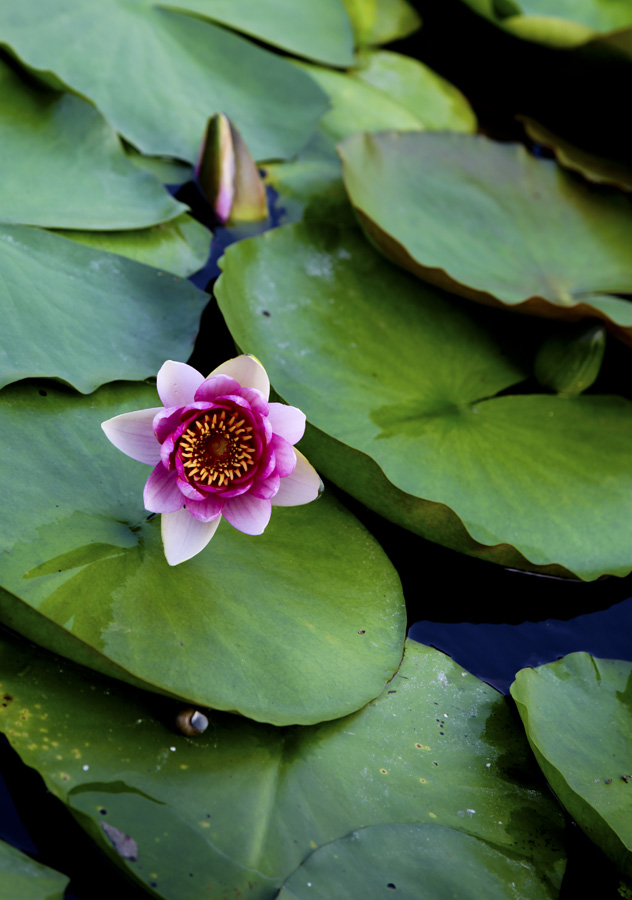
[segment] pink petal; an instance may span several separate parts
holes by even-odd
[[[212,375],[205,379],[195,392],[195,400],[209,402],[221,397],[232,394],[239,394],[240,386],[236,380],[226,375]]]
[[[227,499],[224,506],[223,515],[232,526],[246,534],[255,535],[262,534],[269,521],[271,514],[271,500],[257,498],[248,493],[235,498]]]
[[[184,498],[177,484],[175,471],[168,471],[160,461],[154,469],[146,483],[144,490],[144,505],[147,510],[158,513],[169,513],[180,509],[184,504]]]
[[[109,440],[120,450],[135,460],[154,466],[160,459],[160,447],[154,435],[152,425],[154,417],[163,408],[152,408],[122,414],[103,422],[101,426]]]
[[[205,494],[199,491],[186,480],[178,475],[177,478],[177,484],[179,489],[186,499],[198,501],[205,499]]]
[[[259,361],[251,355],[244,355],[230,359],[216,368],[210,375],[225,374],[237,380],[241,386],[254,388],[261,392],[265,401],[269,399],[270,384],[266,371]]]
[[[290,506],[301,505],[312,501],[317,498],[323,487],[320,477],[316,471],[299,450],[294,449],[296,456],[296,467],[291,475],[281,479],[279,490],[271,501],[273,506]]]
[[[190,514],[200,521],[207,522],[211,521],[221,514],[224,505],[224,501],[222,497],[216,494],[206,495],[206,498],[200,501],[188,500],[186,506]]]
[[[196,369],[184,363],[167,360],[157,374],[157,390],[164,407],[181,407],[193,402],[195,393],[205,379]]]
[[[270,499],[278,492],[281,480],[279,475],[275,473],[267,478],[256,481],[251,487],[250,492],[252,496],[264,499]]]
[[[269,412],[268,416],[274,432],[282,437],[292,445],[298,442],[303,436],[305,429],[306,415],[295,407],[277,403],[271,403],[269,406]]]
[[[209,522],[202,522],[191,515],[185,507],[175,512],[163,514],[161,518],[161,529],[163,545],[166,558],[169,565],[174,566],[191,558],[199,553],[209,542],[213,536],[221,519],[221,515]]]
[[[283,478],[288,476],[294,471],[296,464],[296,457],[294,447],[283,438],[274,433],[270,445],[274,452],[276,463],[276,472]]]

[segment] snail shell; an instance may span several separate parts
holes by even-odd
[[[186,708],[178,713],[176,717],[176,725],[181,732],[189,736],[196,736],[204,732],[207,728],[209,724],[208,718],[198,710],[194,708]]]

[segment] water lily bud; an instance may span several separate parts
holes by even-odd
[[[560,335],[546,339],[541,345],[535,360],[535,375],[540,384],[555,391],[561,396],[570,397],[579,395],[593,384],[600,371],[606,344],[606,331],[602,324],[591,322],[581,322],[574,326],[568,327]]]
[[[267,218],[268,210],[265,188],[254,161],[239,131],[224,114],[218,113],[209,119],[195,170],[198,186],[212,207],[220,224],[232,225],[241,222],[261,221]]]

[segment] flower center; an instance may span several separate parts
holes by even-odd
[[[205,413],[196,419],[182,435],[179,442],[179,453],[187,478],[192,482],[205,482],[208,486],[222,487],[248,472],[255,464],[255,449],[252,445],[253,429],[239,414],[229,410],[219,409]]]

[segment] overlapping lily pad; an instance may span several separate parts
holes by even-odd
[[[87,393],[104,383],[120,379],[138,380],[153,376],[169,355],[189,357],[207,296],[187,282],[121,257],[98,251],[42,230],[17,226],[0,226],[0,266],[3,276],[0,286],[0,303],[5,313],[3,329],[0,338],[0,386],[27,377],[43,376],[60,379]]]
[[[342,182],[340,161],[335,150],[336,143],[357,132],[374,132],[394,128],[411,131],[430,129],[450,129],[458,131],[472,131],[476,121],[470,106],[457,89],[421,63],[398,54],[382,51],[365,51],[358,59],[356,67],[348,73],[337,72],[314,66],[303,66],[330,98],[331,108],[321,119],[317,131],[296,160],[266,166],[268,180],[279,194],[283,222],[299,221],[302,217],[340,223],[353,221]]]
[[[584,44],[598,35],[620,30],[632,26],[632,4],[627,0],[611,0],[605,3],[600,0],[517,0],[505,0],[501,3],[494,3],[489,0],[464,0],[467,4],[511,33],[519,37],[560,48],[570,48]]]
[[[375,697],[400,664],[406,616],[399,580],[383,551],[354,518],[329,496],[303,507],[277,509],[263,537],[250,538],[223,522],[208,549],[191,561],[171,568],[164,559],[157,516],[148,521],[141,494],[151,469],[122,455],[105,439],[99,423],[121,412],[155,406],[158,398],[153,387],[114,385],[84,399],[48,384],[35,382],[8,388],[0,394],[3,450],[2,491],[11,516],[5,519],[1,541],[5,552],[1,584],[18,603],[25,603],[84,643],[89,649],[153,688],[208,706],[231,710],[278,724],[318,721],[346,714]],[[46,642],[55,646],[56,627],[47,632],[43,620],[37,625]],[[28,446],[28,468],[24,468],[24,455],[14,448]]]
[[[388,43],[395,40],[406,37],[418,30],[421,25],[421,20],[418,13],[407,0],[343,0],[352,24],[355,37],[356,45],[376,45]]]
[[[63,900],[64,892],[69,880],[66,876],[37,862],[5,842],[0,840],[0,879],[1,889],[5,897],[11,900]]]
[[[528,137],[534,141],[552,150],[560,164],[573,171],[578,172],[589,181],[614,186],[632,192],[632,166],[626,161],[602,156],[579,147],[563,137],[552,132],[540,123],[526,117],[521,117]]]
[[[613,191],[597,191],[548,160],[534,159],[519,145],[498,144],[476,135],[384,133],[352,136],[340,145],[345,185],[362,224],[369,236],[390,258],[429,281],[483,303],[506,306],[542,316],[571,320],[589,316],[603,319],[614,334],[632,344],[632,303],[616,295],[632,291],[632,259],[628,251],[632,235],[632,219],[627,198]]]
[[[561,802],[584,831],[628,876],[632,875],[632,726],[630,716],[632,701],[632,664],[622,661],[598,659],[586,653],[573,653],[556,662],[533,669],[523,669],[517,675],[511,691],[519,710],[530,744],[547,779]]]
[[[272,384],[285,400],[303,409],[314,428],[307,443],[308,453],[324,474],[375,510],[431,539],[463,551],[520,567],[554,565],[590,580],[604,573],[627,574],[632,567],[629,533],[620,523],[632,520],[632,472],[628,461],[632,436],[632,403],[619,397],[580,396],[568,400],[549,395],[493,396],[523,379],[530,370],[528,332],[521,330],[524,358],[517,354],[512,318],[493,316],[420,282],[388,263],[354,231],[296,224],[228,248],[217,290],[220,306],[236,342],[266,361]]]
[[[0,222],[63,228],[108,230],[142,228],[172,219],[184,211],[184,205],[172,199],[157,180],[148,173],[140,172],[127,158],[113,129],[91,104],[73,95],[35,89],[26,85],[8,65],[0,61]]]
[[[360,896],[373,900],[383,900],[388,891],[396,891],[397,900],[419,900],[421,889],[424,900],[444,900],[448,897],[464,900],[538,900],[557,896],[557,892],[542,880],[534,866],[524,860],[502,852],[479,839],[450,827],[425,824],[418,825],[386,824],[364,828],[318,849],[291,875],[279,892],[278,900],[331,900],[356,900]]]
[[[171,221],[149,228],[133,231],[104,232],[63,230],[62,236],[98,250],[117,254],[185,278],[202,268],[209,254],[211,235],[207,229],[189,215],[184,214]]]
[[[19,6],[9,5],[0,9],[0,35],[17,56],[34,69],[51,71],[73,90],[93,101],[114,128],[145,154],[171,156],[194,163],[209,115],[221,110],[236,123],[255,159],[284,158],[295,154],[305,142],[327,104],[323,94],[306,74],[296,72],[287,61],[220,27],[194,17],[159,7],[149,0],[130,3],[125,0],[49,0],[43,17],[39,0],[25,0]]]
[[[225,896],[245,892],[255,900],[272,900],[279,886],[312,851],[361,827],[396,822],[444,825],[484,840],[494,853],[506,854],[537,873],[537,897],[556,897],[564,864],[560,850],[561,816],[552,798],[544,791],[522,735],[501,695],[471,676],[438,651],[409,642],[402,668],[378,699],[351,717],[314,726],[277,729],[219,713],[212,715],[208,731],[193,740],[178,734],[171,725],[172,704],[162,707],[144,695],[86,675],[61,661],[3,641],[0,647],[0,680],[6,699],[0,713],[3,729],[24,761],[41,772],[49,789],[65,802],[92,836],[133,876],[166,900],[195,900],[208,889]],[[117,851],[111,836],[120,836]]]
[[[192,12],[300,56],[333,66],[345,67],[351,64],[353,56],[353,37],[350,23],[342,0],[319,0],[318,4],[310,0],[170,0],[162,5],[185,12]]]

